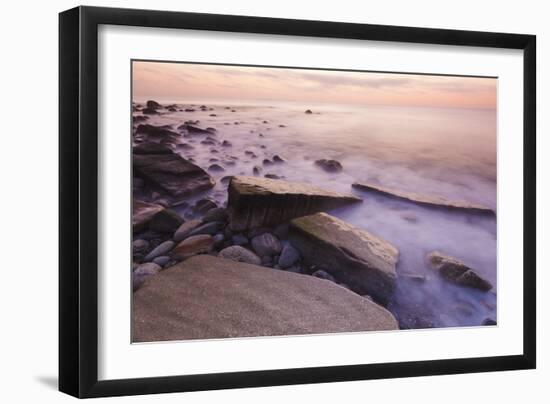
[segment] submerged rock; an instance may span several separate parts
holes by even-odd
[[[307,264],[316,266],[330,273],[340,282],[349,285],[351,289],[360,294],[367,294],[373,297],[376,301],[386,304],[392,295],[395,288],[397,275],[395,267],[398,259],[398,250],[388,242],[364,230],[359,229],[337,218],[324,213],[318,213],[311,215],[291,220],[289,236],[292,245],[300,251],[302,258]]]
[[[149,203],[135,199],[134,198],[132,206],[132,218],[133,232],[137,232],[145,229],[150,220],[158,213],[165,209],[163,206],[156,204]]]
[[[161,108],[161,104],[153,100],[148,100],[146,103],[147,108],[154,109],[156,109]]]
[[[336,160],[326,159],[320,159],[315,161],[315,164],[319,166],[328,172],[337,172],[342,171],[343,167],[341,163]]]
[[[228,188],[228,207],[231,230],[239,231],[264,226],[272,226],[289,221],[290,219],[320,211],[332,209],[353,203],[361,202],[360,198],[350,195],[329,191],[306,184],[248,176],[233,176]]]
[[[234,245],[226,248],[220,251],[218,255],[220,257],[239,262],[243,262],[251,264],[260,265],[261,263],[261,258],[251,251],[245,248],[238,245]]]
[[[351,187],[364,191],[370,192],[392,198],[398,199],[417,204],[437,208],[441,208],[451,210],[463,211],[491,216],[495,216],[495,211],[491,208],[480,205],[473,204],[465,201],[456,201],[437,196],[423,195],[411,192],[400,191],[369,183],[353,183]]]
[[[153,155],[133,154],[133,168],[140,176],[155,184],[171,195],[176,197],[181,196],[186,196],[212,188],[215,183],[211,176],[204,170],[175,153],[169,154],[157,154]]]
[[[435,270],[446,280],[457,285],[478,289],[484,291],[488,291],[492,289],[492,284],[487,280],[482,277],[476,272],[461,261],[452,257],[444,255],[437,251],[435,251],[428,254],[427,259],[431,267]]]
[[[263,336],[312,334],[380,330],[397,330],[397,322],[389,311],[339,286],[311,277],[203,255],[194,257],[163,271],[146,282],[133,296],[133,342]]]
[[[152,138],[158,139],[169,138],[177,139],[180,137],[177,133],[170,130],[165,127],[161,126],[156,126],[148,124],[139,124],[136,130],[136,134],[144,134]]]

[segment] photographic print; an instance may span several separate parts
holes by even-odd
[[[497,78],[483,77],[229,65],[136,60],[132,61],[132,194],[127,203],[132,203],[132,342],[144,342],[297,335],[462,327],[495,326],[497,322]]]

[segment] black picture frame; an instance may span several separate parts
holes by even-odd
[[[79,7],[59,13],[59,218],[59,390],[80,398],[299,384],[494,371],[535,368],[536,364],[536,130],[536,36],[529,35],[419,28],[271,18],[109,8]],[[523,353],[519,355],[490,357],[289,369],[98,381],[98,270],[98,105],[98,28],[99,24],[201,30],[382,41],[518,49],[523,51],[524,70],[523,85],[524,196],[523,329]]]

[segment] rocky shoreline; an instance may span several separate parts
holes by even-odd
[[[400,279],[396,269],[399,259],[399,249],[377,235],[347,223],[329,214],[334,209],[363,202],[358,196],[335,192],[310,185],[288,181],[264,170],[274,165],[285,164],[284,156],[274,155],[254,167],[252,175],[222,176],[218,181],[227,186],[226,205],[207,195],[217,182],[211,173],[223,173],[225,167],[235,164],[239,157],[233,154],[221,156],[220,149],[231,148],[231,139],[220,138],[221,128],[202,128],[198,120],[185,121],[175,129],[171,125],[157,126],[146,123],[150,116],[181,111],[215,111],[213,107],[202,106],[163,105],[151,100],[144,105],[134,104],[133,172],[133,253],[134,327],[136,341],[357,331],[411,328],[401,309],[392,309],[392,297]],[[472,288],[487,293],[494,287],[473,269],[457,259],[438,252],[426,255],[426,265],[441,279],[459,287]],[[191,157],[182,158],[181,150],[192,151],[197,143],[211,150],[210,166],[200,168]],[[221,319],[203,306],[222,305],[219,310],[238,308],[245,318],[225,317]],[[311,163],[328,172],[342,170],[342,164],[336,160],[322,159]],[[318,288],[325,297],[321,305],[326,316],[318,315],[317,297],[309,295]],[[263,277],[273,285],[262,285],[263,294],[249,289]],[[203,288],[203,305],[193,303],[196,287]],[[287,304],[300,293],[300,310]],[[246,159],[260,159],[253,151],[243,150]],[[343,312],[340,300],[349,302],[349,313]],[[276,311],[279,323],[265,322]],[[418,198],[433,205],[436,198]],[[486,318],[482,325],[494,324],[494,319]],[[361,317],[362,306],[368,307],[368,313]],[[235,321],[243,322],[240,329],[235,327]],[[209,298],[209,290],[217,296]],[[430,326],[426,320],[420,327]],[[207,268],[201,276],[201,266]]]

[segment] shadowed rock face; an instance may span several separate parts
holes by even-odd
[[[354,196],[325,190],[305,184],[263,178],[243,176],[234,176],[231,181],[228,190],[228,206],[231,230],[238,231],[264,226],[273,226],[301,216],[321,211],[328,210],[353,203],[361,202],[361,199]]]
[[[185,196],[209,189],[215,185],[214,180],[202,169],[174,153],[168,154],[133,154],[133,168],[140,176],[148,180],[173,196]]]
[[[165,208],[159,205],[145,202],[135,199],[133,200],[132,209],[133,210],[132,217],[133,231],[135,232],[143,230],[147,225],[150,220],[158,213],[164,210]]]
[[[395,288],[396,278],[395,266],[398,259],[398,250],[388,242],[325,213],[319,213],[312,215],[291,220],[289,238],[293,246],[300,251],[304,260],[310,265],[314,265],[326,271],[335,277],[339,281],[348,285],[359,294],[367,294],[373,297],[376,301],[386,304],[392,295]]]
[[[447,199],[442,197],[416,194],[411,192],[405,192],[384,187],[373,184],[363,183],[353,183],[351,187],[364,191],[371,192],[397,199],[403,200],[421,205],[437,208],[462,211],[474,213],[491,216],[495,216],[495,212],[491,208],[480,205],[473,204],[465,201],[456,201]]]
[[[308,334],[397,329],[397,322],[390,312],[370,301],[331,282],[304,275],[287,272],[205,255],[193,257],[161,272],[148,280],[133,295],[133,342],[218,338]]]
[[[446,280],[457,285],[478,289],[484,291],[488,291],[492,289],[492,284],[483,278],[472,269],[461,261],[455,258],[441,254],[440,252],[435,251],[428,254],[427,258],[429,263],[434,270],[438,271],[441,276]]]

